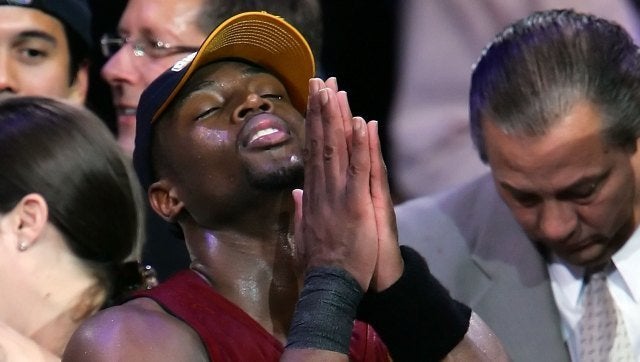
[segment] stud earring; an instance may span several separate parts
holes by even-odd
[[[24,241],[20,241],[18,244],[18,250],[22,252],[27,250],[29,246],[29,244],[28,243]]]

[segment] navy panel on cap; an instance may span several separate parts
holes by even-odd
[[[153,181],[151,158],[150,158],[153,118],[159,108],[166,100],[178,83],[184,74],[186,69],[182,69],[178,71],[170,69],[163,73],[148,86],[141,95],[138,106],[136,117],[136,129],[135,146],[133,154],[133,164],[143,187],[146,191]]]

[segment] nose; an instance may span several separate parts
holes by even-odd
[[[542,239],[552,243],[560,243],[570,238],[573,234],[577,226],[578,217],[574,206],[567,202],[553,200],[544,202],[538,218],[538,231]]]
[[[125,45],[112,55],[102,67],[101,72],[102,77],[112,86],[113,86],[123,83],[136,83],[139,78],[139,75],[132,61],[130,54],[131,50]]]
[[[8,92],[16,94],[20,91],[15,77],[15,70],[10,59],[8,55],[0,52],[0,92]]]
[[[268,112],[272,110],[273,104],[268,99],[264,98],[259,95],[255,93],[249,93],[242,102],[236,109],[234,112],[234,117],[233,117],[236,122],[241,122],[249,115],[256,113],[264,112]]]

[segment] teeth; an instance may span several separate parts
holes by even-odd
[[[261,137],[272,134],[278,132],[278,130],[273,128],[266,128],[268,129],[261,130],[256,133],[250,140],[249,143],[250,143]]]

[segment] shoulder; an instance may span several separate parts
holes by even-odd
[[[208,360],[207,354],[196,332],[180,320],[167,313],[155,302],[147,298],[138,298],[121,305],[105,309],[83,322],[73,335],[67,346],[62,360],[67,361],[111,361],[115,360],[126,361],[153,360],[158,361],[189,361]]]
[[[398,227],[401,236],[411,239],[419,239],[421,243],[426,241],[437,243],[440,239],[444,244],[448,245],[454,240],[466,243],[471,241],[489,225],[495,223],[496,218],[511,217],[508,209],[501,199],[495,188],[491,174],[486,174],[464,185],[439,194],[431,195],[408,201],[395,207]]]

